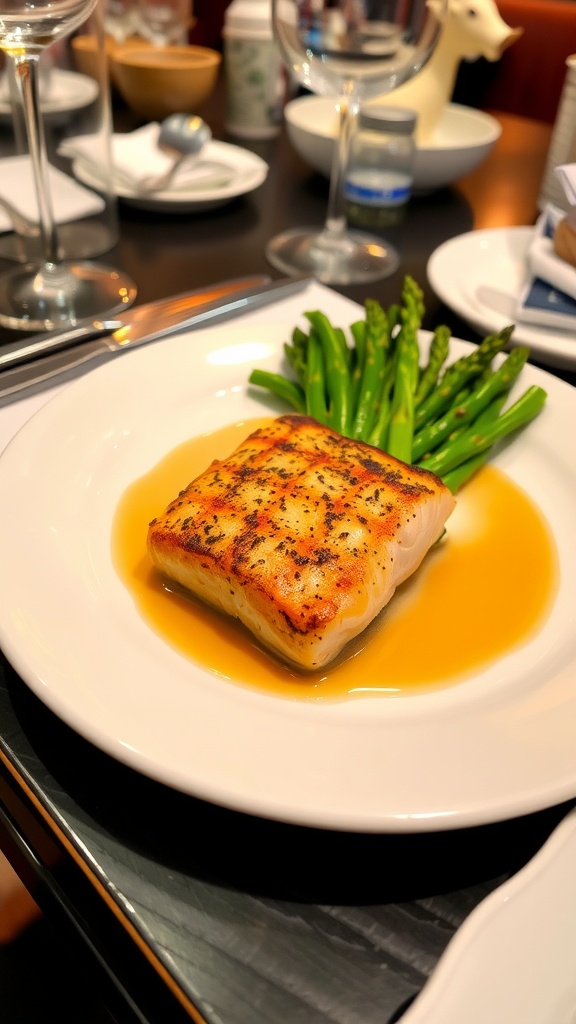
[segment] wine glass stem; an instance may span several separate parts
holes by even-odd
[[[56,264],[58,260],[58,247],[49,184],[49,171],[43,125],[40,109],[39,91],[38,56],[25,54],[13,57],[18,94],[23,110],[39,214],[39,230],[44,261],[48,264]]]
[[[339,102],[339,127],[331,170],[327,215],[324,231],[333,241],[345,235],[347,228],[347,222],[345,210],[345,185],[348,171],[351,145],[356,127],[359,106],[359,102],[356,96],[354,83],[350,82],[345,88]]]

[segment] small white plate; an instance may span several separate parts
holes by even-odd
[[[187,188],[183,186],[149,194],[141,193],[116,181],[114,188],[116,195],[129,205],[154,212],[203,212],[223,205],[235,198],[253,191],[265,181],[268,173],[268,164],[262,159],[244,148],[220,141],[210,141],[210,159],[227,163],[235,168],[235,174],[228,184],[210,188],[191,185]],[[73,162],[73,172],[78,179],[90,187],[97,188],[102,186],[102,181],[99,177],[95,166],[80,157]]]
[[[62,69],[55,68],[50,71],[50,84],[47,90],[41,96],[41,108],[42,114],[54,120],[59,117],[68,115],[90,104],[98,96],[98,85],[95,80],[88,76],[83,74]],[[12,105],[6,81],[4,79],[0,95],[0,123],[12,122],[13,114]]]
[[[454,936],[424,989],[402,1018],[402,1024],[516,1024],[576,1024],[576,972],[574,958],[576,943],[576,812],[572,811],[557,828],[535,857],[519,872],[490,895],[474,910]]]
[[[576,337],[574,331],[545,328],[516,322],[516,306],[528,276],[526,259],[528,249],[535,230],[531,227],[511,227],[471,231],[444,242],[432,254],[426,267],[429,283],[440,299],[482,335],[514,323],[513,343],[530,345],[533,357],[548,365],[571,369],[576,366]]]
[[[279,373],[292,326],[305,318],[262,310],[248,323],[232,322],[169,338],[112,360],[61,391],[21,428],[0,457],[0,546],[0,644],[20,675],[47,705],[95,745],[138,770],[186,792],[237,809],[302,824],[370,831],[423,831],[479,824],[525,813],[571,798],[576,792],[576,645],[574,626],[576,587],[573,499],[576,490],[575,391],[568,384],[527,363],[519,388],[538,383],[549,392],[545,410],[514,443],[501,449],[494,461],[537,503],[555,538],[560,566],[559,588],[548,618],[530,640],[459,685],[413,697],[315,703],[253,690],[213,674],[174,650],[142,618],[116,570],[111,549],[112,522],[125,489],[186,439],[268,413],[271,407],[246,384],[254,365]],[[300,309],[319,308],[343,327],[358,317],[361,308],[326,290],[322,303],[304,294]],[[473,347],[453,339],[451,353],[454,359]]]

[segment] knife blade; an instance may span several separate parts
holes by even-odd
[[[259,289],[270,282],[270,277],[265,275],[252,276],[233,279],[134,307],[116,318],[107,320],[97,320],[61,330],[40,333],[25,340],[11,343],[2,347],[0,351],[0,371],[9,367],[89,339],[107,335],[123,328],[133,332],[147,331],[147,325],[153,324],[161,329],[163,324],[177,323],[197,307],[232,292]]]
[[[121,327],[112,328],[101,325],[89,325],[80,336],[74,331],[74,339],[55,346],[48,356],[30,357],[21,365],[13,365],[0,373],[0,398],[11,396],[30,388],[48,382],[72,370],[86,369],[106,355],[120,354],[138,346],[185,331],[207,326],[212,322],[225,320],[289,296],[303,290],[312,280],[308,275],[281,279],[225,294],[220,293],[216,298],[196,304],[190,313],[190,305],[194,296],[190,294],[136,307],[123,317]],[[73,332],[60,332],[69,335]]]

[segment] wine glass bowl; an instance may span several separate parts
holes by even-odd
[[[23,119],[38,208],[38,258],[0,273],[0,324],[10,328],[28,330],[47,330],[74,325],[82,321],[108,317],[135,301],[136,289],[132,281],[118,270],[87,261],[68,261],[60,259],[60,247],[53,209],[46,144],[39,97],[39,58],[51,45],[84,24],[93,12],[98,13],[97,0],[3,0],[0,4],[0,49],[6,56],[14,89],[14,122]]]
[[[284,273],[308,272],[327,284],[350,284],[372,281],[392,274],[399,264],[398,254],[379,237],[348,230],[346,222],[344,191],[351,142],[361,101],[393,90],[418,73],[432,54],[442,26],[437,10],[428,7],[427,0],[272,0],[274,33],[283,59],[292,76],[307,89],[322,95],[340,94],[338,138],[333,160],[326,222],[323,229],[301,228],[281,233],[268,243],[267,256],[270,262]]]
[[[19,0],[9,0],[0,4],[0,47],[6,54],[16,57],[38,55],[52,43],[65,34],[70,34],[88,18],[96,6],[97,0]]]

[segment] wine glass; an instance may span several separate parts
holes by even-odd
[[[48,174],[48,161],[39,98],[39,57],[46,48],[81,25],[95,8],[97,0],[0,0],[0,48],[12,64],[12,73],[24,119],[39,212],[39,229],[42,257],[36,262],[16,266],[0,274],[0,325],[27,330],[52,329],[112,315],[132,302],[136,294],[133,282],[119,271],[87,261],[71,262],[60,261]]]
[[[285,274],[308,272],[326,284],[349,284],[373,281],[389,275],[397,268],[399,261],[396,251],[380,238],[347,229],[344,192],[351,142],[361,101],[391,91],[418,73],[432,54],[439,36],[446,0],[429,8],[426,0],[272,0],[274,34],[285,64],[298,81],[311,90],[324,95],[339,93],[339,128],[332,165],[327,216],[323,229],[304,227],[283,232],[271,240],[266,251],[269,261]]]
[[[138,25],[140,33],[155,45],[159,46],[172,45],[185,45],[188,40],[188,34],[192,23],[191,14],[191,0],[137,0],[138,18]]]

